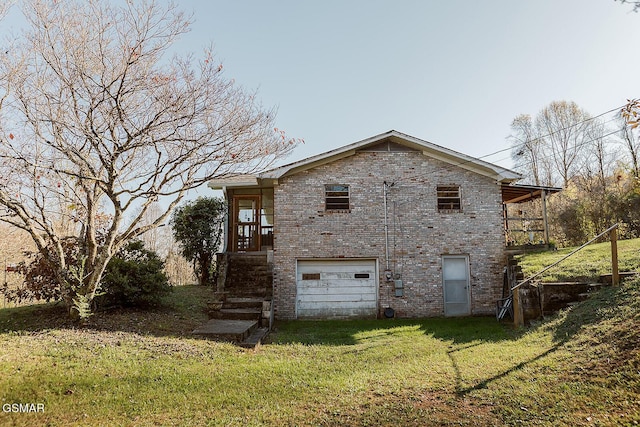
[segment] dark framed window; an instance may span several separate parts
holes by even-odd
[[[461,195],[460,186],[449,185],[447,186],[437,186],[437,207],[439,212],[457,212],[461,211]]]
[[[340,184],[326,184],[325,187],[325,209],[329,211],[333,210],[337,210],[344,211],[350,209],[349,192],[349,186]]]

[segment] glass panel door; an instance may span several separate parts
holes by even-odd
[[[465,255],[460,256],[442,256],[442,262],[444,301],[445,316],[462,316],[470,314],[470,299],[468,259]]]
[[[256,251],[260,249],[260,195],[243,195],[234,197],[234,224],[233,228],[234,236],[234,245],[235,251]]]

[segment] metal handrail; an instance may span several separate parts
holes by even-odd
[[[539,276],[543,273],[554,267],[562,262],[599,238],[617,228],[618,228],[619,224],[617,223],[598,235],[581,246],[562,258],[556,262],[546,267],[542,270],[530,277],[517,284],[513,287],[511,289],[512,292],[520,287],[525,284],[530,282],[534,279]]]

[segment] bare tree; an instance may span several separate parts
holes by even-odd
[[[620,128],[620,136],[630,157],[632,173],[636,179],[640,178],[640,132],[639,128],[640,122],[640,99],[628,100],[630,101],[621,109],[620,116],[621,121]]]
[[[619,135],[621,141],[626,151],[629,158],[631,172],[635,178],[640,178],[640,132],[628,124],[621,115],[619,126],[620,130]]]
[[[0,20],[4,18],[7,14],[15,2],[14,0],[4,0],[0,5]]]
[[[549,175],[543,170],[544,164],[544,139],[539,137],[534,126],[530,115],[526,114],[518,115],[512,122],[511,127],[513,133],[510,137],[512,144],[512,154],[515,164],[515,168],[524,173],[524,175],[532,177],[534,185],[543,185],[543,176]],[[544,184],[550,185],[549,181]]]
[[[602,193],[606,194],[608,185],[607,179],[612,176],[614,172],[617,158],[616,153],[612,152],[610,148],[610,140],[604,136],[611,134],[600,120],[593,120],[586,133],[587,141],[584,145],[584,164],[582,168],[581,175],[594,180]]]
[[[555,173],[557,173],[562,183],[566,187],[571,179],[578,171],[583,162],[584,147],[593,134],[589,131],[592,125],[591,116],[574,102],[560,101],[554,101],[548,106],[542,109],[536,118],[536,126],[540,134],[544,136],[548,150],[550,151],[549,156],[552,161]]]
[[[144,244],[145,248],[157,253],[162,258],[166,257],[172,244],[171,242],[172,236],[170,228],[165,226],[165,224],[160,224],[159,226],[150,229],[138,237]],[[164,213],[164,208],[157,202],[155,202],[150,205],[140,221],[140,225],[152,224],[160,216]],[[137,216],[137,211],[133,214]]]
[[[0,204],[6,208],[0,219],[27,231],[42,254],[56,267],[56,274],[72,316],[88,316],[90,304],[99,289],[100,279],[109,260],[126,242],[162,224],[186,193],[211,179],[233,173],[250,173],[265,168],[288,153],[296,143],[274,128],[274,111],[261,108],[254,96],[225,78],[210,49],[200,55],[166,57],[174,41],[189,30],[189,20],[173,3],[163,8],[153,1],[124,2],[122,6],[99,0],[54,2],[42,0],[29,0],[22,6],[30,28],[0,63],[0,79],[3,102],[0,106]],[[68,238],[75,238],[83,251],[79,265],[68,265],[61,243]],[[141,221],[155,201],[162,201],[163,211],[151,222]]]
[[[635,12],[638,12],[640,9],[640,1],[630,0],[615,0],[613,1],[618,1],[623,4],[629,4],[633,6],[633,9],[631,9]]]

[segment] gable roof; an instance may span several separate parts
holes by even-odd
[[[496,180],[501,183],[510,183],[522,179],[521,175],[511,170],[455,151],[400,132],[393,130],[332,150],[263,172],[257,175],[245,175],[240,177],[236,176],[231,180],[224,178],[210,181],[210,187],[215,188],[239,186],[238,182],[255,182],[259,180],[275,180],[288,176],[351,156],[357,152],[381,146],[384,142],[388,142],[388,151],[401,151],[403,146],[408,151],[420,151],[424,155]]]

